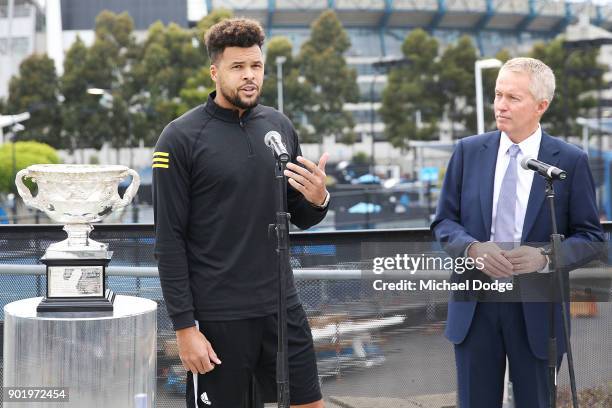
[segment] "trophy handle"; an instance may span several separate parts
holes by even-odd
[[[140,176],[136,171],[132,169],[127,169],[127,175],[132,175],[132,181],[126,190],[123,197],[117,204],[117,209],[122,208],[128,205],[132,200],[136,194],[138,190],[140,183]]]
[[[26,168],[21,170],[16,174],[15,183],[19,194],[27,205],[40,209],[38,204],[32,195],[30,191],[24,183],[23,178],[28,176],[30,172],[28,168]]]

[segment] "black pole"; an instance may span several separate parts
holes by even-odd
[[[365,217],[365,229],[369,229],[373,227],[371,225],[370,222],[371,221],[370,214],[370,210],[374,208],[373,207],[372,198],[368,187],[366,186],[365,191],[364,189],[365,195],[366,208]]]
[[[375,83],[377,76],[377,72],[375,71],[370,88],[371,108],[370,114],[371,136],[372,137],[371,144],[370,170],[370,172],[373,176],[375,173],[375,136],[374,127],[375,123],[374,92]]]
[[[568,77],[567,62],[569,59],[567,56],[563,68],[563,103],[564,119],[563,117],[564,137],[565,141],[567,141],[569,137],[569,127],[568,123],[569,113],[569,102],[568,104],[569,94]]]
[[[598,89],[597,93],[598,97],[597,112],[597,128],[598,146],[598,158],[597,183],[601,183],[603,186],[604,172],[603,142],[602,129],[602,89],[601,76],[598,76]],[[604,204],[603,195],[603,188],[599,188],[598,191],[597,198],[598,208],[603,208]]]
[[[132,223],[139,223],[139,203],[138,192],[134,197],[132,204]]]
[[[602,87],[601,78],[599,75],[597,82],[598,86],[597,97],[598,100],[597,105],[597,121],[598,127],[597,131],[598,143],[599,157],[603,159],[603,147],[602,130],[601,132],[602,126]]]
[[[558,233],[555,209],[555,194],[553,184],[553,180],[549,178],[545,178],[546,199],[549,205],[551,220],[551,249],[545,253],[550,256],[551,262],[549,266],[551,283],[550,286],[552,295],[549,304],[549,319],[550,317],[548,348],[548,371],[549,403],[551,408],[556,408],[557,374],[557,351],[554,308],[556,299],[555,292],[555,288],[559,289],[559,297],[562,309],[563,323],[563,333],[567,351],[567,356],[573,407],[578,408],[575,376],[573,359],[570,339],[568,311],[566,307],[567,301],[565,294],[565,278],[561,258],[561,244],[564,237]]]
[[[433,209],[432,202],[432,181],[428,180],[426,184],[426,190],[427,210],[427,214],[426,221],[429,222],[431,221],[431,216],[434,211]]]
[[[270,235],[275,235],[277,244],[278,290],[278,334],[277,353],[276,372],[278,408],[289,408],[290,398],[289,378],[287,344],[287,318],[286,295],[286,280],[290,273],[289,261],[289,223],[290,215],[287,211],[287,182],[284,172],[289,158],[283,155],[276,158],[275,177],[277,188],[278,200],[278,204],[276,216],[276,224],[269,224],[269,231]]]

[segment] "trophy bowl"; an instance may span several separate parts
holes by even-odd
[[[68,239],[51,245],[48,250],[65,252],[106,250],[108,246],[89,239],[89,233],[93,228],[90,223],[100,221],[112,212],[128,205],[136,194],[140,183],[140,178],[137,172],[127,167],[118,165],[79,165],[57,164],[36,164],[17,172],[15,181],[18,192],[27,205],[43,211],[54,221],[65,224],[64,230],[68,233]],[[128,176],[132,176],[132,180],[123,197],[118,195],[118,184]],[[35,196],[24,183],[24,178],[30,178],[37,186]]]

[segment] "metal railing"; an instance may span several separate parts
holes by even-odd
[[[397,398],[428,405],[427,398],[447,398],[449,407],[454,401],[453,393],[456,387],[452,347],[442,336],[446,312],[446,295],[412,296],[373,290],[364,257],[373,250],[437,254],[442,253],[428,229],[398,229],[291,233],[291,261],[299,294],[310,320],[316,347],[319,371],[324,393],[332,401],[349,406],[352,397],[377,398]],[[176,354],[175,338],[162,296],[153,251],[153,226],[145,224],[96,224],[92,238],[109,244],[115,255],[108,269],[108,285],[117,293],[146,297],[158,301],[158,407],[183,407],[184,373]],[[49,244],[63,239],[65,235],[61,225],[0,225],[0,306],[25,297],[42,296],[46,289],[43,266],[38,264],[38,259]],[[579,388],[584,389],[597,386],[603,381],[612,381],[612,369],[606,357],[612,354],[612,309],[609,303],[590,303],[574,308],[575,316],[586,316],[572,324]],[[592,279],[609,284],[610,272],[608,268],[595,267],[572,272],[572,279]],[[422,277],[442,278],[448,276],[449,271],[423,271]],[[612,233],[612,224],[604,224],[605,232]],[[567,379],[562,377],[561,384],[567,384]]]

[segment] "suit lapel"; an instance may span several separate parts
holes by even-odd
[[[528,203],[523,226],[521,241],[525,241],[534,225],[536,218],[545,199],[545,182],[543,177],[536,173],[534,177],[530,192]],[[538,160],[554,166],[558,165],[559,159],[559,149],[554,142],[553,137],[542,131],[542,137],[538,154]]]
[[[486,181],[480,184],[480,201],[484,227],[484,240],[489,240],[492,220],[492,208],[494,184],[494,177],[501,132],[497,131],[487,138],[480,151],[479,162],[481,166],[481,173]],[[487,177],[487,175],[493,175],[493,177]]]

